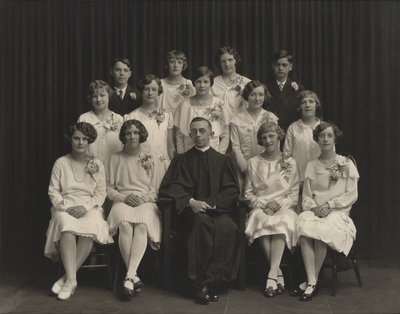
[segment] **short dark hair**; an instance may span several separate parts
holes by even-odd
[[[92,81],[89,85],[87,93],[87,98],[89,102],[90,102],[93,95],[96,90],[102,89],[104,88],[108,94],[109,96],[109,97],[114,94],[114,91],[112,89],[105,81],[101,80],[94,80],[96,81]]]
[[[314,99],[316,103],[316,117],[321,118],[322,114],[322,106],[319,98],[316,93],[310,90],[303,90],[298,96],[298,104],[297,111],[300,117],[301,117],[301,101],[305,98],[309,98],[309,97]]]
[[[206,66],[199,66],[194,72],[192,76],[192,82],[194,86],[196,80],[201,77],[204,76],[208,76],[210,80],[210,85],[212,86],[214,82],[214,73]]]
[[[263,145],[262,140],[262,135],[265,133],[269,132],[273,132],[277,133],[278,137],[279,141],[280,140],[284,139],[285,135],[285,131],[276,124],[271,122],[264,122],[259,128],[257,134],[257,141],[258,145]]]
[[[83,133],[84,135],[88,137],[88,143],[91,144],[96,140],[97,136],[97,132],[93,125],[89,123],[85,122],[77,122],[73,124],[69,126],[68,126],[64,133],[64,137],[67,143],[71,143],[71,139],[75,131],[79,131]]]
[[[318,142],[318,139],[321,132],[330,127],[332,127],[335,138],[335,144],[339,142],[343,137],[344,135],[337,125],[332,122],[322,122],[314,129],[313,133],[313,137],[314,141]]]
[[[241,62],[241,57],[236,49],[232,47],[228,46],[224,46],[224,47],[219,48],[216,54],[215,59],[215,65],[219,72],[223,72],[222,71],[220,64],[220,57],[224,54],[229,54],[233,56],[236,62],[236,66],[240,64]]]
[[[272,97],[267,87],[259,81],[257,80],[253,80],[249,82],[248,82],[244,88],[243,91],[242,97],[247,101],[250,94],[254,89],[260,87],[261,85],[264,89],[265,95],[264,99],[264,103],[265,105],[269,105],[270,101],[271,101]]]
[[[291,53],[290,53],[286,50],[281,50],[274,52],[271,58],[271,63],[273,63],[277,61],[282,58],[286,58],[285,57],[288,59],[289,63],[293,63],[293,57]]]
[[[124,57],[119,57],[114,59],[111,65],[111,69],[114,68],[117,62],[120,62],[124,64],[131,70],[131,64],[129,60],[130,59],[128,59]]]
[[[147,74],[143,79],[139,80],[137,84],[137,88],[140,94],[142,94],[145,86],[146,85],[151,84],[153,80],[154,81],[158,84],[159,88],[158,89],[158,95],[161,95],[163,91],[162,85],[161,84],[161,80],[156,76],[152,74]]]
[[[207,122],[208,126],[209,124],[210,130],[212,130],[212,126],[211,122],[207,119],[203,117],[196,117],[192,119],[189,125],[189,126],[193,125],[191,124],[195,122],[203,121]]]
[[[140,136],[139,139],[139,143],[142,143],[146,141],[149,135],[147,130],[143,124],[138,120],[134,119],[132,119],[124,122],[121,127],[119,135],[119,138],[122,143],[125,144],[125,133],[131,126],[135,126],[139,131]]]
[[[168,69],[169,61],[173,59],[182,60],[183,62],[183,67],[182,71],[186,70],[188,66],[188,63],[186,55],[181,51],[179,50],[173,50],[169,52],[168,52],[165,57],[164,60],[164,65],[166,69]]]

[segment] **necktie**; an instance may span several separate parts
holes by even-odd
[[[285,86],[281,83],[278,85],[280,90],[281,92],[283,90],[283,86]]]
[[[123,89],[119,90],[119,97],[122,101],[123,97],[123,90],[121,90]]]

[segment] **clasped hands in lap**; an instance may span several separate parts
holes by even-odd
[[[276,200],[272,200],[274,201],[269,202],[263,207],[262,208],[263,212],[268,215],[273,215],[280,209],[281,205]]]
[[[189,202],[189,205],[194,213],[206,213],[211,211],[215,211],[216,207],[216,206],[213,207],[211,206],[206,202],[198,200],[196,200],[192,198]]]
[[[329,205],[327,202],[323,204],[315,207],[311,209],[312,213],[313,211],[315,215],[320,218],[324,218],[328,216],[331,212],[332,211],[329,207]]]
[[[124,203],[132,207],[136,207],[144,203],[145,203],[143,199],[137,195],[136,195],[132,193],[125,198]]]

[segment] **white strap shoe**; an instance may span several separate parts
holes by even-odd
[[[75,280],[66,280],[65,284],[64,285],[58,295],[58,299],[61,300],[66,300],[70,298],[74,293],[76,289],[77,285],[77,281]]]
[[[63,286],[65,283],[65,276],[62,277],[54,283],[51,289],[52,293],[57,295],[61,291]]]

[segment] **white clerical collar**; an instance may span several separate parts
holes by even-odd
[[[286,78],[286,80],[282,82],[276,81],[277,85],[280,86],[278,85],[282,84],[282,86],[284,86],[287,80]]]
[[[210,148],[210,145],[207,146],[202,148],[200,148],[196,146],[195,147],[196,149],[200,151],[205,152]]]

